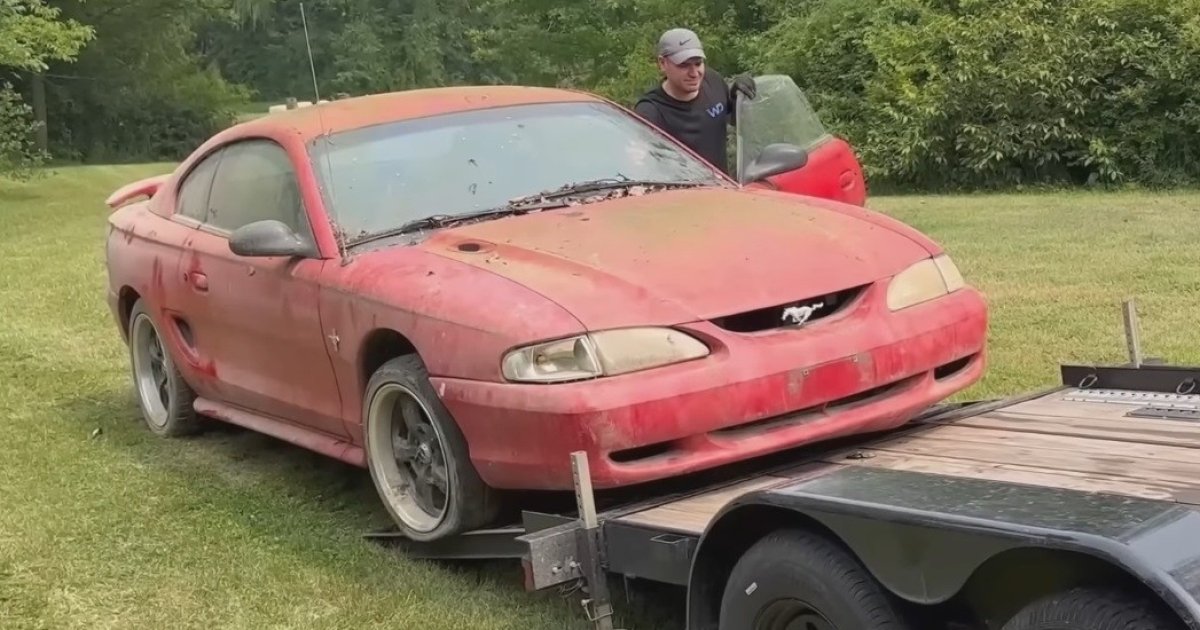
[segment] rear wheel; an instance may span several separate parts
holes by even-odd
[[[145,424],[153,433],[167,437],[174,437],[196,433],[201,427],[201,420],[193,409],[195,393],[183,379],[163,341],[158,328],[150,316],[142,300],[138,300],[131,310],[129,325],[129,347],[132,373],[137,400]]]
[[[1116,589],[1078,588],[1044,597],[1027,605],[1003,626],[1001,630],[1184,630],[1181,622],[1156,602]]]
[[[727,583],[721,605],[719,629],[724,630],[911,630],[892,597],[870,576],[853,555],[824,537],[804,530],[781,530],[768,535],[751,547],[736,564]]]
[[[418,356],[411,355],[389,360],[374,373],[367,387],[364,402],[364,440],[370,474],[383,503],[401,531],[412,540],[431,541],[484,526],[497,516],[499,505],[495,491],[484,484],[471,464],[465,438],[429,383],[426,370]]]

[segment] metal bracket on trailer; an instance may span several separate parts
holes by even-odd
[[[586,452],[578,451],[571,454],[574,487],[579,517],[573,521],[526,534],[516,539],[529,549],[522,561],[525,572],[527,590],[538,590],[571,582],[581,582],[588,596],[581,601],[585,614],[597,630],[613,630],[613,612],[602,554],[601,529],[597,514]]]
[[[580,552],[582,568],[589,597],[582,602],[586,614],[598,630],[613,630],[611,617],[613,612],[608,590],[607,578],[601,558],[600,532],[586,452],[578,451],[571,454],[575,493],[582,527],[576,531]]]
[[[1134,300],[1128,300],[1123,303],[1123,322],[1129,360],[1127,364],[1110,366],[1065,364],[1060,367],[1063,386],[1077,390],[1064,395],[1064,400],[1073,401],[1107,403],[1137,406],[1126,416],[1191,420],[1200,419],[1200,368],[1169,365],[1157,358],[1148,358],[1143,355],[1139,320]]]

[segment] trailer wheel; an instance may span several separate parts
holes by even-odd
[[[736,564],[726,585],[721,605],[719,629],[727,630],[911,630],[890,595],[870,576],[854,556],[824,537],[804,530],[781,530],[766,536],[751,547]]]
[[[1044,597],[1027,605],[1003,626],[1002,630],[1181,630],[1183,626],[1178,620],[1147,599],[1116,589],[1077,588]]]
[[[378,493],[392,518],[405,536],[418,541],[432,541],[483,526],[496,517],[499,505],[495,491],[484,484],[471,463],[465,438],[429,382],[426,369],[418,355],[408,355],[389,360],[373,374],[366,389],[364,401],[364,443],[369,471]]]
[[[155,434],[166,437],[176,437],[197,433],[202,427],[202,421],[194,411],[193,404],[196,395],[181,375],[163,341],[158,328],[150,316],[143,301],[139,299],[132,307],[129,318],[129,341],[130,363],[138,405],[145,425]]]

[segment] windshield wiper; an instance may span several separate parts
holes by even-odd
[[[562,207],[568,204],[561,201],[547,201],[518,207],[508,204],[504,206],[467,213],[453,215],[439,214],[412,220],[393,228],[375,233],[363,235],[349,241],[348,246],[353,246],[409,233],[457,225],[471,220],[485,217],[490,218],[523,214],[542,209]]]
[[[414,219],[396,227],[375,233],[363,235],[348,242],[346,246],[351,247],[408,233],[450,226],[481,218],[494,218],[523,214],[542,209],[557,208],[569,205],[565,198],[584,193],[623,188],[642,187],[695,187],[707,185],[700,181],[674,181],[636,180],[623,176],[584,181],[566,185],[558,188],[513,199],[503,206],[468,213],[452,215],[440,214]]]
[[[540,192],[510,200],[509,206],[521,206],[546,200],[561,198],[584,193],[622,188],[643,187],[658,187],[662,188],[673,187],[692,187],[705,186],[705,182],[688,180],[679,181],[637,180],[622,176],[621,177],[605,178],[583,181],[565,185],[555,189]]]
[[[402,225],[375,233],[365,234],[348,241],[346,245],[350,247],[374,241],[401,235],[412,232],[441,227],[448,221],[456,217],[450,215],[433,215],[406,222]]]

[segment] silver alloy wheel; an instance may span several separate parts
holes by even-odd
[[[450,500],[449,474],[445,459],[445,441],[428,408],[413,391],[398,383],[387,383],[379,388],[371,400],[368,416],[369,461],[387,503],[408,528],[423,533],[431,532],[445,520]]]
[[[157,330],[148,315],[142,313],[134,320],[131,333],[133,368],[137,391],[148,422],[159,428],[165,427],[170,417],[170,411],[173,402],[171,398],[175,386],[171,379],[174,372],[170,357],[165,351]]]

